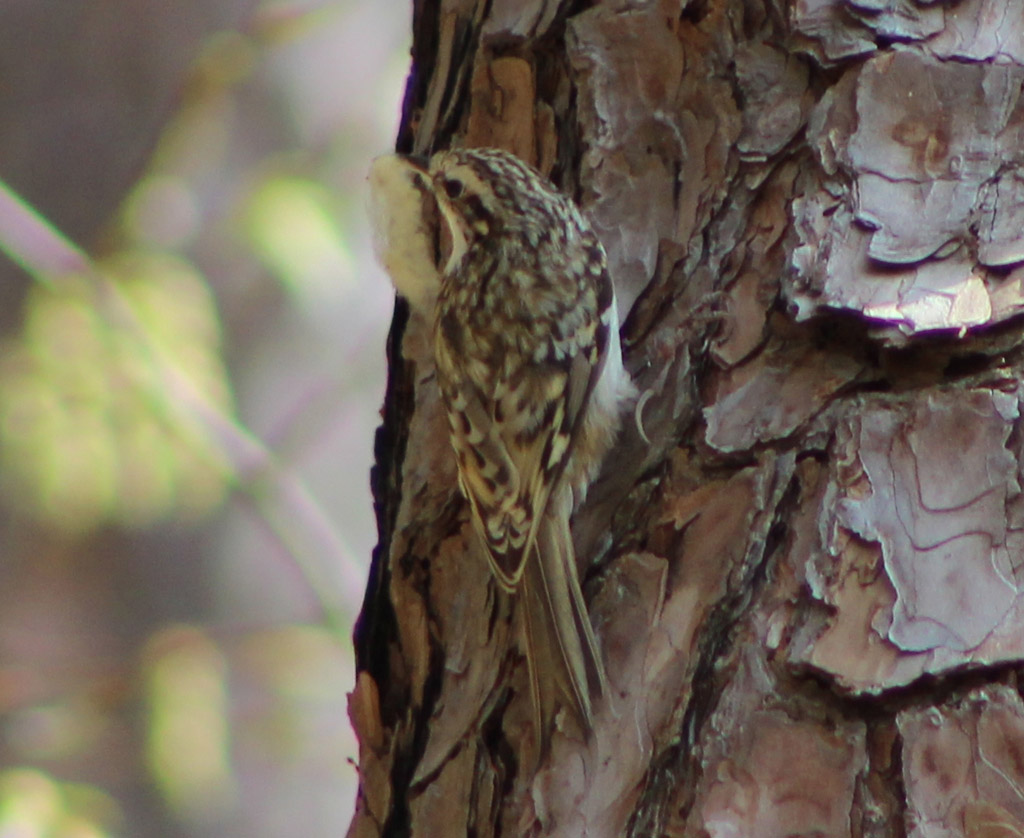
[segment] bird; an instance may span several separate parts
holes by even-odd
[[[403,241],[402,230],[408,229],[416,254],[430,251],[429,230],[414,205],[429,193],[435,201],[446,250],[433,271],[420,265],[407,269],[411,281],[392,276],[398,289],[431,309],[436,377],[457,465],[458,483],[496,583],[520,603],[537,744],[542,755],[547,753],[559,709],[565,706],[585,736],[592,732],[595,702],[609,692],[605,670],[581,591],[570,526],[571,517],[615,441],[623,409],[635,392],[622,362],[615,294],[601,241],[574,202],[534,168],[508,151],[488,148],[458,148],[435,153],[428,161],[394,154],[375,164],[376,181],[402,185],[406,221],[396,226],[395,198],[379,202],[391,219],[391,241]]]

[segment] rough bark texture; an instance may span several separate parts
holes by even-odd
[[[362,795],[350,835],[773,836],[1003,836],[1024,832],[1024,709],[1017,678],[1024,645],[1020,312],[1024,303],[1024,0],[708,0],[594,4],[445,0],[416,3],[414,66],[399,150],[424,153],[453,143],[503,146],[536,163],[580,202],[603,238],[619,295],[627,360],[643,397],[628,427],[574,525],[592,618],[603,648],[615,697],[589,743],[558,735],[549,761],[533,776],[522,759],[530,708],[511,606],[496,590],[468,528],[433,384],[427,325],[398,308],[392,335],[392,374],[374,479],[382,535],[357,639],[360,673],[350,708],[361,738]]]

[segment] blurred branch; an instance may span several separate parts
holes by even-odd
[[[136,338],[139,348],[156,371],[161,385],[148,394],[180,421],[200,426],[217,444],[230,463],[236,489],[245,493],[298,568],[320,605],[325,623],[340,634],[349,623],[344,614],[356,612],[365,574],[354,553],[302,481],[293,474],[256,435],[204,395],[183,370],[150,335],[119,288],[91,259],[0,179],[0,250],[37,281],[56,287],[61,276],[72,274],[86,277],[96,286],[102,317]],[[325,566],[340,569],[339,585],[329,584],[316,569]],[[325,592],[340,586],[338,605]]]
[[[7,256],[36,280],[51,284],[53,276],[66,273],[89,271],[89,261],[85,254],[58,231],[32,207],[0,180],[0,247]]]

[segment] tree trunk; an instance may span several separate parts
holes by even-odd
[[[356,639],[359,675],[350,710],[361,739],[361,794],[350,836],[792,836],[1006,836],[1024,833],[1024,707],[1016,680],[1024,644],[1020,311],[1024,305],[1024,98],[1024,0],[666,0],[660,3],[424,2],[416,3],[414,61],[398,150],[425,153],[451,145],[504,147],[533,162],[579,202],[603,239],[619,298],[626,360],[642,396],[573,526],[588,605],[613,688],[588,742],[557,733],[550,756],[535,773],[524,758],[531,710],[513,603],[498,591],[471,533],[434,385],[428,325],[399,302],[390,341],[391,375],[374,479],[381,538]]]

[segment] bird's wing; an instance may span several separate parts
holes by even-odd
[[[511,591],[518,586],[527,556],[536,541],[538,524],[545,511],[552,488],[558,483],[572,449],[573,440],[602,364],[608,335],[597,318],[554,352],[554,347],[546,360],[523,366],[497,382],[489,395],[461,376],[462,385],[441,391],[448,408],[452,443],[457,456],[460,485],[471,506],[474,523],[485,543],[492,569],[501,586]],[[439,363],[459,364],[459,359],[445,357],[446,347],[439,342]]]

